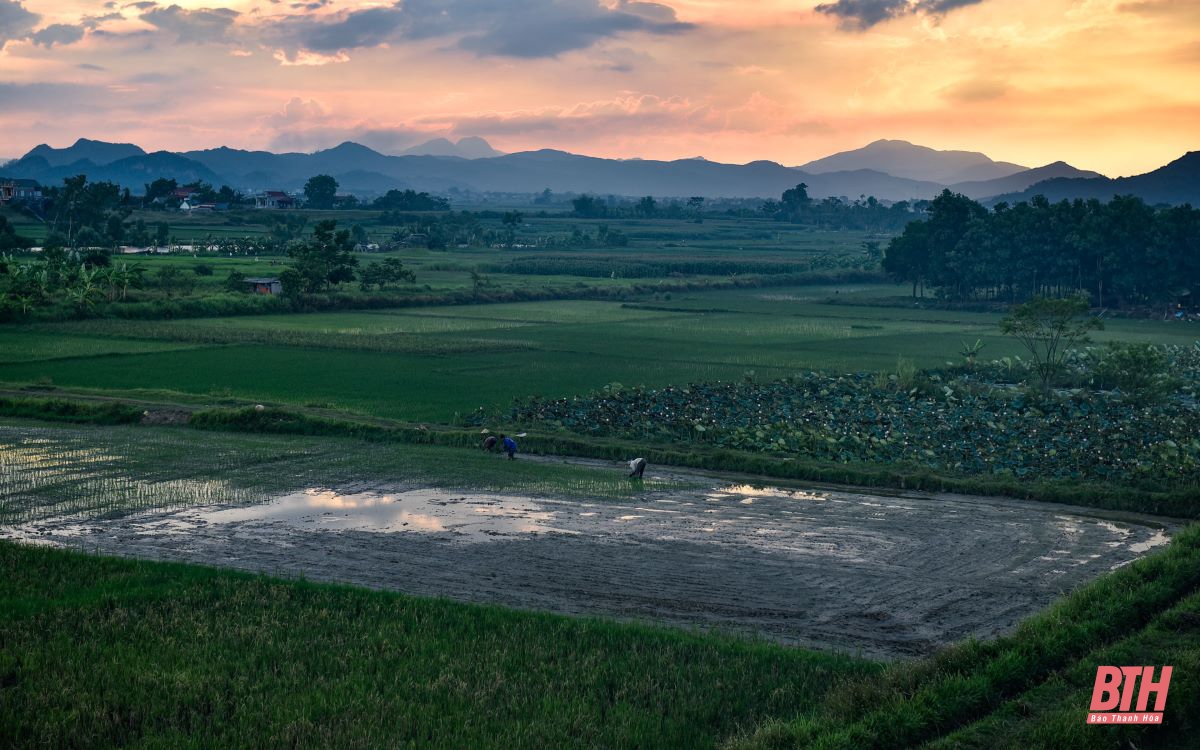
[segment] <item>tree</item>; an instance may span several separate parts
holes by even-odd
[[[184,274],[182,270],[173,266],[161,266],[155,276],[155,282],[169,297],[173,297],[176,293],[189,294],[195,286],[195,276]]]
[[[189,200],[193,205],[200,203],[212,203],[216,201],[218,196],[212,185],[201,180],[197,180],[183,186],[194,191]]]
[[[909,224],[901,235],[893,238],[889,243],[882,262],[883,269],[894,277],[912,283],[912,297],[917,298],[918,287],[928,279],[929,266],[928,223],[924,221],[917,221]]]
[[[472,269],[469,273],[472,284],[472,291],[476,295],[495,285],[491,278],[481,273],[476,269]]]
[[[1090,315],[1087,298],[1082,296],[1056,299],[1039,296],[1015,307],[1000,323],[1001,332],[1017,339],[1031,355],[1033,370],[1043,397],[1048,397],[1055,380],[1063,370],[1066,355],[1074,346],[1088,342],[1088,331],[1104,328],[1099,318]]]
[[[808,185],[801,183],[795,187],[784,192],[781,197],[781,211],[787,216],[789,220],[793,220],[811,207],[812,201],[807,192]]]
[[[597,218],[607,215],[608,209],[606,204],[594,196],[585,194],[573,199],[572,200],[572,205],[576,216],[584,218]]]
[[[354,269],[358,262],[353,253],[354,244],[349,230],[336,231],[337,221],[325,220],[315,224],[311,240],[290,247],[287,254],[294,259],[293,268],[299,275],[301,290],[309,293],[319,291],[332,285],[355,280]]]
[[[316,175],[307,181],[304,188],[307,206],[314,209],[333,209],[339,183],[330,175]]]
[[[379,263],[372,263],[364,267],[360,275],[360,288],[366,290],[375,285],[380,289],[392,283],[406,281],[410,283],[415,282],[415,275],[411,270],[404,268],[402,260],[396,258],[388,258]]]
[[[177,181],[173,179],[163,178],[159,178],[150,183],[145,185],[144,203],[148,205],[159,199],[168,199],[178,187]]]
[[[245,283],[246,276],[242,272],[235,270],[231,270],[223,283],[223,287],[226,291],[233,292],[244,292],[249,289]]]
[[[505,246],[510,249],[513,247],[517,229],[523,221],[523,214],[516,211],[510,211],[503,215],[502,222],[505,228]]]
[[[115,214],[123,218],[127,217],[130,211],[129,207],[122,204],[122,192],[119,186],[110,182],[89,183],[84,174],[64,179],[62,187],[48,189],[47,193],[53,207],[50,222],[52,230],[65,233],[67,245],[76,246],[83,244],[77,240],[76,233],[85,227],[95,233],[99,240],[89,238],[88,245],[105,243],[103,237],[110,215]]]
[[[653,218],[657,213],[657,201],[651,196],[645,196],[639,200],[635,207],[635,212],[640,216],[647,218]]]
[[[4,216],[0,216],[0,253],[10,252],[14,250],[27,248],[32,245],[32,241],[17,234],[13,225],[9,223],[8,219]]]
[[[243,204],[247,202],[244,195],[227,185],[224,185],[216,192],[217,202],[233,205]]]

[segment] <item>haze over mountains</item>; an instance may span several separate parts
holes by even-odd
[[[403,150],[399,154],[404,155],[455,156],[466,159],[489,158],[502,156],[503,152],[496,150],[484,138],[473,136],[460,138],[456,143],[444,138],[436,138],[426,142]]]
[[[881,171],[894,176],[949,185],[969,181],[983,181],[1006,177],[1030,169],[1021,165],[994,161],[982,153],[950,150],[941,151],[900,140],[877,140],[860,149],[838,153],[801,165],[799,169],[812,173],[821,173],[867,169]]]
[[[1034,168],[993,160],[980,152],[940,151],[902,141],[884,140],[791,168],[770,160],[728,165],[697,158],[670,161],[596,158],[547,149],[502,155],[481,138],[463,138],[456,143],[439,138],[390,156],[352,142],[312,153],[278,153],[221,148],[182,152],[146,152],[138,146],[82,139],[61,150],[43,144],[0,168],[3,177],[29,177],[50,185],[81,172],[93,180],[112,180],[136,192],[159,176],[185,183],[199,180],[249,191],[268,189],[298,190],[314,174],[334,175],[345,192],[377,194],[393,188],[443,192],[453,189],[482,192],[534,193],[543,191],[669,197],[776,197],[802,181],[813,198],[870,196],[890,201],[930,198],[946,187],[977,199],[1023,199],[1042,192],[1052,199],[1080,197],[1110,198],[1115,194],[1133,193],[1155,203],[1200,203],[1200,153],[1191,153],[1160,169],[1139,176],[1113,179],[1060,162]]]

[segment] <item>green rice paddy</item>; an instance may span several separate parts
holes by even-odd
[[[571,300],[488,305],[467,305],[383,311],[254,316],[170,321],[99,320],[0,328],[0,381],[107,389],[117,393],[145,389],[177,391],[200,397],[235,397],[286,404],[320,403],[357,412],[407,420],[452,422],[480,407],[496,409],[523,395],[564,396],[596,390],[610,383],[651,386],[752,377],[768,379],[810,370],[833,372],[892,370],[901,356],[924,368],[957,361],[964,342],[984,341],[984,359],[1020,354],[1017,344],[997,334],[998,314],[845,304],[856,299],[867,301],[899,288],[850,286],[726,290],[675,295],[669,300],[634,303]],[[1200,334],[1187,323],[1119,319],[1095,336],[1097,341],[1130,340],[1190,345]]]

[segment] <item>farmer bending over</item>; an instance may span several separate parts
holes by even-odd
[[[647,465],[646,459],[639,457],[629,461],[629,466],[631,470],[629,477],[640,479],[642,478]]]
[[[482,443],[482,450],[489,452],[494,452],[498,441],[497,437],[493,435],[489,435]]]
[[[509,459],[513,460],[517,451],[517,444],[513,439],[501,433],[501,437],[503,450],[507,454]]]

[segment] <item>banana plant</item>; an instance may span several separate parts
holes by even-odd
[[[981,339],[977,339],[972,345],[962,341],[962,348],[959,354],[965,358],[967,369],[973,369],[975,365],[977,357],[985,346]]]

